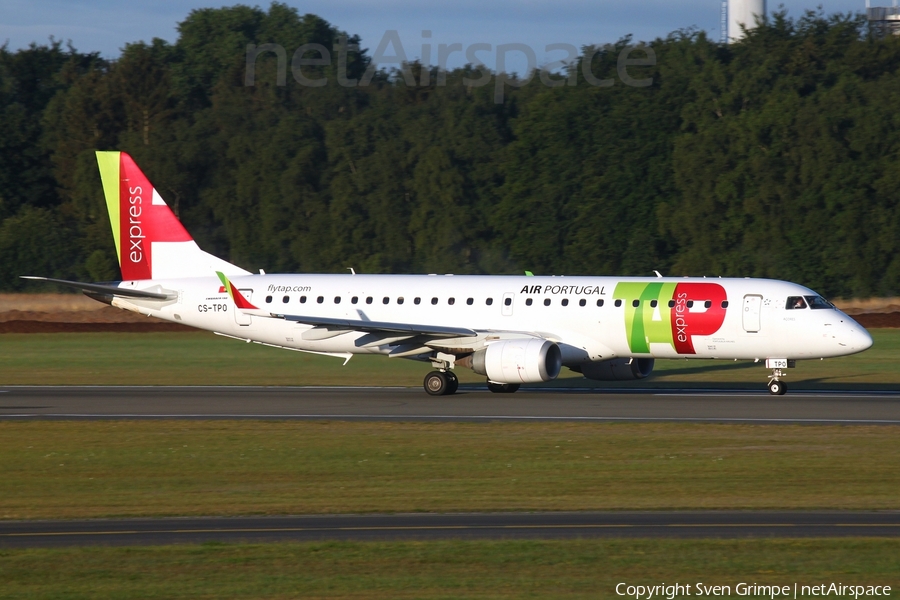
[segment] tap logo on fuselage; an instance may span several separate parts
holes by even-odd
[[[727,296],[724,288],[717,283],[695,282],[671,283],[623,282],[616,285],[613,298],[622,300],[625,307],[625,323],[627,340],[632,353],[650,353],[650,343],[670,344],[678,354],[696,354],[693,343],[693,336],[707,336],[715,333],[721,328],[726,314]]]

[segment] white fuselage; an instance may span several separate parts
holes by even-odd
[[[359,353],[389,354],[412,336],[346,332],[327,337],[312,331],[315,327],[267,315],[292,315],[465,328],[477,331],[479,336],[440,341],[437,347],[471,349],[493,339],[527,336],[541,337],[558,343],[565,366],[621,357],[747,359],[809,359],[842,356],[866,350],[873,342],[867,331],[835,307],[790,309],[785,306],[789,297],[819,298],[816,293],[800,285],[776,280],[750,279],[405,275],[252,275],[230,278],[259,311],[238,311],[216,277],[123,282],[120,287],[177,291],[177,299],[164,303],[117,299],[114,305],[194,327],[265,344],[298,350],[343,355]]]

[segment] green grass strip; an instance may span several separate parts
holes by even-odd
[[[354,356],[346,367],[339,359],[271,348],[220,337],[206,332],[186,333],[137,333],[0,334],[0,385],[353,385],[420,386],[425,375],[432,368],[426,363],[375,356]],[[900,384],[900,329],[873,330],[875,346],[863,354],[822,361],[798,361],[798,367],[788,371],[787,382],[796,389],[896,389]],[[763,389],[769,371],[752,361],[658,360],[652,378],[634,382],[593,382],[565,368],[558,380],[543,387],[638,387],[731,386]],[[484,383],[484,377],[462,368],[455,370],[463,383]]]
[[[892,597],[896,597],[900,578],[900,539],[758,539],[754,540],[641,540],[473,541],[204,545],[126,548],[109,547],[0,551],[0,595],[7,600],[46,598],[84,599],[131,598],[269,598],[438,599],[461,598],[496,599],[529,598],[577,599],[618,598],[614,589],[620,581],[633,585],[692,584],[692,596],[698,584],[731,586],[731,597],[736,597],[739,582],[776,585],[837,583],[893,586]]]
[[[129,516],[279,514],[366,512],[651,509],[897,509],[900,484],[898,428],[889,426],[775,426],[687,424],[283,422],[236,421],[65,421],[57,422],[0,422],[0,518],[71,518]]]

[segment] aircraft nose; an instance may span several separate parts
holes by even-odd
[[[848,346],[854,351],[859,352],[869,349],[873,344],[873,339],[866,329],[853,321],[849,330],[847,338],[848,338]]]

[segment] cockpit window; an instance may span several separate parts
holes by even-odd
[[[785,308],[789,310],[798,309],[803,309],[807,308],[806,302],[802,296],[793,296],[787,298]]]
[[[823,298],[819,296],[805,296],[806,301],[811,309],[827,309],[834,308],[832,304]]]

